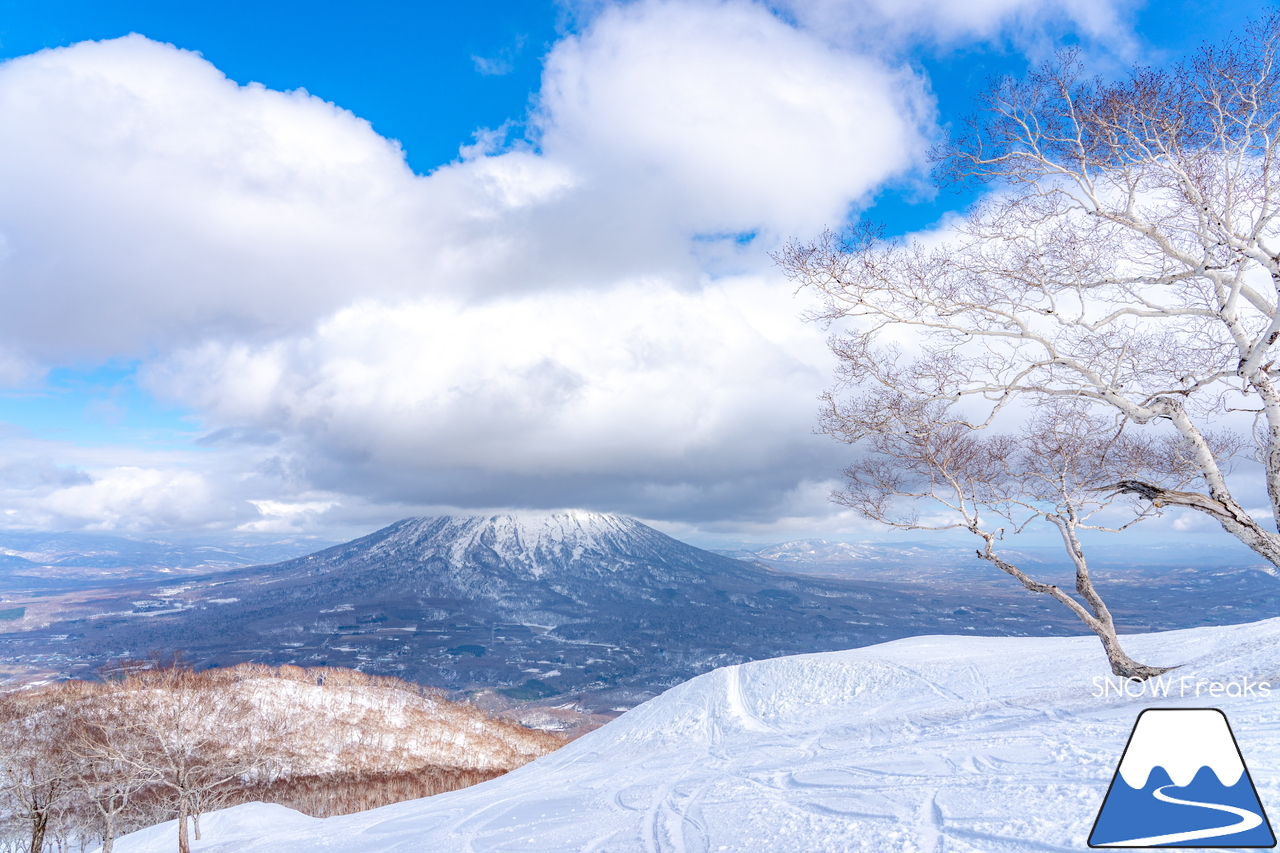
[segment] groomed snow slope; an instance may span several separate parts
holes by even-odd
[[[606,726],[504,777],[466,790],[343,817],[313,820],[277,806],[245,805],[204,818],[205,840],[194,845],[196,853],[370,853],[374,851],[643,851],[877,851],[1081,851],[1138,712],[1144,707],[1220,707],[1226,711],[1264,805],[1280,816],[1280,618],[1247,625],[1196,629],[1124,638],[1133,657],[1151,664],[1179,664],[1167,698],[1099,696],[1093,677],[1105,674],[1103,652],[1094,638],[922,637],[844,652],[781,658],[718,670],[678,686]],[[117,843],[119,853],[167,853],[176,847],[173,823],[136,833]],[[1194,697],[1196,680],[1242,683],[1271,682],[1268,697]]]

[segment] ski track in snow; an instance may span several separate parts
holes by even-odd
[[[475,853],[720,853],[724,851],[962,853],[1082,850],[1134,721],[1144,707],[1221,707],[1227,712],[1264,805],[1275,804],[1280,786],[1280,618],[1254,624],[1127,636],[1126,647],[1135,658],[1157,665],[1183,664],[1174,676],[1223,681],[1242,677],[1273,682],[1273,696],[1213,700],[1172,694],[1167,698],[1095,698],[1093,677],[1106,674],[1104,655],[1094,638],[920,637],[857,650],[774,659],[721,669],[678,686],[604,727],[506,776],[465,790],[322,821],[276,806],[250,804],[203,817],[206,839],[193,845],[193,853],[420,853],[426,849]],[[117,853],[170,853],[175,827],[167,823],[117,841]]]

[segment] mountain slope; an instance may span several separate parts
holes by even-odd
[[[337,571],[350,578],[372,571],[383,582],[397,584],[429,597],[486,600],[494,602],[505,616],[516,616],[531,606],[598,605],[604,601],[627,602],[651,597],[665,588],[703,586],[709,576],[725,576],[758,581],[759,570],[682,543],[629,518],[586,512],[518,515],[405,519],[362,539],[272,567],[274,575],[302,572],[313,579]],[[562,615],[573,619],[571,608]]]
[[[1280,732],[1275,723],[1274,696],[1194,697],[1195,682],[1269,681],[1280,689],[1280,619],[1247,625],[1195,629],[1130,638],[1136,653],[1154,662],[1185,665],[1175,672],[1192,686],[1184,696],[1175,677],[1167,697],[1096,696],[1104,670],[1088,638],[920,637],[857,650],[776,659],[717,670],[677,687],[599,730],[500,779],[462,791],[346,817],[314,821],[252,805],[222,813],[205,849],[266,853],[299,853],[321,846],[333,853],[424,850],[688,851],[951,850],[993,853],[1082,849],[1138,713],[1144,707],[1221,706],[1228,716],[1264,806],[1280,809]],[[157,830],[125,839],[118,853],[162,851]]]

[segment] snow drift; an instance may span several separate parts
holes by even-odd
[[[602,728],[499,779],[468,789],[343,817],[312,819],[275,807],[252,804],[216,813],[195,852],[358,853],[435,850],[502,851],[827,851],[1081,851],[1139,711],[1147,707],[1221,707],[1229,718],[1264,805],[1280,810],[1280,693],[1209,694],[1213,684],[1280,682],[1280,618],[1256,623],[1127,637],[1135,653],[1157,665],[1184,665],[1158,685],[1107,685],[1105,661],[1094,638],[921,637],[849,651],[781,658],[720,669],[680,685]],[[154,827],[120,840],[118,853],[167,852],[175,845],[173,824]]]

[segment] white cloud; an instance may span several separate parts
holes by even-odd
[[[50,362],[143,355],[207,338],[265,340],[301,333],[357,298],[384,299],[443,292],[466,298],[539,288],[607,286],[637,274],[699,275],[688,235],[765,228],[787,237],[841,218],[848,204],[915,160],[920,147],[914,114],[900,114],[915,99],[913,79],[872,62],[839,54],[748,4],[688,8],[656,2],[601,18],[586,35],[561,42],[548,61],[538,153],[528,147],[448,165],[427,178],[411,174],[396,143],[379,137],[366,122],[311,95],[235,85],[199,56],[136,36],[38,53],[0,65],[0,239],[0,333],[17,354]]]
[[[90,529],[134,529],[195,527],[212,520],[208,515],[210,486],[201,475],[185,471],[169,471],[124,467],[109,470],[93,481],[55,491],[38,504],[38,508],[58,518],[63,524]]]
[[[641,2],[607,7],[550,51],[530,139],[502,149],[495,131],[428,176],[413,175],[398,148],[356,115],[303,93],[235,85],[200,56],[137,36],[46,51],[0,65],[0,380],[29,381],[47,367],[132,357],[155,394],[194,408],[208,427],[207,450],[175,455],[55,448],[59,463],[0,489],[11,501],[8,524],[143,529],[213,526],[268,530],[368,519],[430,507],[587,506],[668,519],[744,519],[759,526],[819,510],[813,496],[839,466],[840,448],[812,433],[815,397],[832,375],[821,331],[796,319],[801,308],[766,256],[779,240],[837,223],[882,183],[917,168],[931,131],[931,105],[922,80],[871,45],[839,47],[820,29],[791,26],[756,2]],[[940,9],[980,33],[1021,10],[981,5]]]
[[[812,34],[789,27],[759,5],[738,2],[680,3],[655,1],[611,8],[594,19],[586,33],[563,40],[548,58],[541,99],[541,142],[549,157],[567,159],[605,184],[619,212],[646,206],[662,221],[691,231],[734,232],[767,229],[786,237],[843,221],[849,206],[892,176],[918,165],[926,145],[920,128],[929,111],[918,80],[905,70],[889,68],[878,60],[834,50]]]
[[[314,526],[322,517],[325,512],[338,505],[338,501],[291,501],[254,500],[250,501],[262,515],[262,519],[239,525],[236,529],[251,532],[268,532],[273,533],[290,532],[302,527]]]
[[[363,120],[303,92],[279,93],[254,85],[239,88],[197,55],[134,37],[41,52],[0,65],[0,228],[9,250],[0,265],[4,287],[0,324],[6,341],[49,361],[133,354],[212,333],[285,333],[348,301],[355,290],[403,287],[414,262],[412,221],[403,214],[414,204],[413,181],[396,144],[377,136]]]
[[[478,73],[487,76],[500,76],[509,74],[515,69],[515,57],[522,52],[528,37],[522,34],[516,37],[513,43],[499,50],[495,55],[487,57],[479,55],[472,55],[471,59]]]
[[[613,508],[654,509],[654,489],[686,489],[678,503],[756,510],[776,500],[775,490],[805,476],[820,476],[836,464],[826,441],[810,434],[816,397],[831,371],[821,339],[801,327],[789,292],[771,281],[752,278],[722,282],[692,291],[653,281],[629,282],[605,291],[574,291],[466,304],[427,299],[390,306],[366,301],[343,310],[305,337],[259,346],[210,342],[180,353],[147,375],[157,393],[190,401],[216,422],[252,425],[296,438],[312,479],[325,476],[319,469],[343,459],[340,477],[360,468],[368,489],[384,498],[430,503],[560,505],[575,484],[601,492],[614,482]],[[759,494],[712,495],[720,485],[750,479],[762,483]]]
[[[368,507],[351,498],[340,512],[326,512],[339,506],[335,497],[305,489],[276,458],[276,447],[248,444],[221,448],[219,452],[111,445],[90,446],[35,437],[9,427],[0,442],[0,527],[8,529],[81,529],[135,533],[154,531],[181,534],[196,531],[239,530],[273,532],[334,529],[354,536],[367,529]]]

